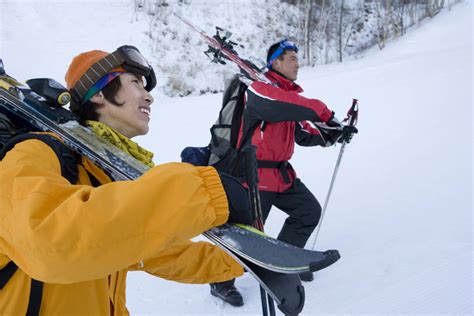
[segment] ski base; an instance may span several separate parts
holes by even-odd
[[[207,231],[203,234],[217,244],[218,243],[234,252],[241,257],[257,265],[278,273],[295,274],[310,271],[314,272],[325,268],[331,265],[341,258],[338,250],[329,250],[322,252],[309,250],[297,247],[278,240],[258,231],[252,227],[238,224],[225,224]]]

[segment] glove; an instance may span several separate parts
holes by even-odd
[[[331,146],[337,142],[338,142],[341,137],[343,134],[343,127],[339,120],[334,116],[334,112],[333,111],[333,115],[330,120],[326,122],[327,128],[320,128],[320,131],[323,132],[326,140],[326,147]]]
[[[228,222],[233,223],[240,223],[250,225],[254,224],[255,217],[251,209],[250,205],[248,192],[242,184],[235,178],[227,174],[219,173],[221,180],[223,186],[226,193],[229,206],[229,217]]]
[[[181,155],[181,161],[184,162],[192,164],[195,166],[207,166],[209,161],[210,154],[210,150],[209,146],[205,147],[187,147],[182,150]]]
[[[343,126],[342,132],[342,136],[338,139],[338,142],[341,143],[344,141],[349,144],[352,139],[353,135],[358,133],[358,129],[354,126],[348,125],[344,126]]]
[[[333,112],[332,116],[329,121],[326,122],[326,124],[328,127],[339,128],[337,129],[342,129],[342,123],[335,117],[335,113]]]
[[[354,134],[358,133],[358,129],[354,126],[348,125],[342,125],[340,121],[335,117],[333,111],[333,115],[331,118],[326,124],[329,128],[324,131],[328,140],[329,146],[337,142],[340,143],[345,142],[350,143]]]

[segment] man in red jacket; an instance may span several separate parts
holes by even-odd
[[[297,78],[299,65],[297,53],[299,48],[287,39],[270,46],[267,56],[267,66],[269,70],[265,75],[274,85],[257,82],[252,83],[247,91],[246,105],[239,140],[239,146],[250,143],[257,148],[259,183],[263,217],[267,218],[272,205],[278,208],[289,215],[284,224],[277,239],[303,248],[318,223],[321,215],[321,207],[318,201],[310,191],[296,175],[295,171],[288,162],[293,155],[295,143],[302,146],[321,146],[326,147],[344,139],[347,143],[357,131],[354,127],[343,127],[335,117],[333,112],[320,100],[301,97],[302,88],[294,82]],[[329,132],[318,128],[313,122],[323,122],[332,127]],[[313,275],[309,272],[301,275],[302,281],[313,281]]]
[[[263,217],[265,221],[273,205],[289,215],[277,239],[299,247],[304,247],[308,239],[318,224],[321,214],[321,207],[318,201],[297,176],[289,161],[293,155],[295,143],[302,146],[330,146],[339,141],[349,142],[357,129],[351,126],[342,126],[329,108],[321,100],[306,98],[300,95],[303,89],[293,81],[297,80],[298,68],[297,46],[289,41],[285,40],[274,44],[269,48],[267,56],[267,66],[269,70],[265,75],[274,84],[269,84],[258,81],[253,82],[246,91],[246,102],[238,142],[238,148],[251,144],[257,147],[257,156],[260,194]],[[234,306],[243,306],[242,297],[234,285],[234,280],[211,284],[211,293]],[[312,272],[300,274],[302,281],[313,281]],[[331,129],[320,130],[313,122],[325,122]]]

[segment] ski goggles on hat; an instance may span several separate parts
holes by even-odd
[[[279,47],[275,51],[270,57],[267,63],[267,68],[270,69],[272,68],[273,61],[283,54],[286,50],[294,50],[297,54],[298,50],[298,47],[292,42],[285,39],[279,43]]]
[[[117,72],[112,72],[108,73],[104,76],[98,81],[87,91],[85,95],[82,99],[81,101],[81,105],[85,104],[88,101],[98,92],[108,85],[111,81],[123,73],[123,71],[115,71]]]
[[[146,81],[145,89],[150,92],[156,85],[156,77],[153,68],[141,54],[137,48],[133,46],[125,45],[120,47],[114,52],[101,59],[91,66],[78,81],[71,90],[73,97],[79,102],[83,101],[89,90],[105,77],[109,73],[123,70],[134,74],[143,76]]]

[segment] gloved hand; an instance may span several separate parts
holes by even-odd
[[[250,225],[254,224],[255,217],[251,209],[250,205],[248,192],[246,188],[241,184],[239,180],[227,174],[223,173],[219,173],[221,180],[223,186],[226,193],[229,206],[229,217],[228,222],[233,223],[240,223]]]
[[[344,141],[349,144],[354,134],[358,133],[358,129],[354,126],[348,125],[344,125],[335,117],[333,112],[332,118],[325,124],[330,128],[323,130],[324,131],[328,140],[329,146],[337,142],[341,143]]]
[[[335,117],[335,113],[333,112],[332,116],[329,121],[326,122],[326,124],[328,127],[337,128],[342,128],[342,123]]]
[[[324,133],[324,137],[326,140],[326,147],[331,146],[338,142],[341,137],[343,133],[343,127],[339,120],[334,116],[334,112],[333,111],[333,115],[331,118],[326,124],[327,128],[326,127],[322,127],[321,126],[320,131]]]
[[[338,139],[338,142],[341,143],[344,141],[349,144],[352,139],[353,135],[358,133],[358,129],[354,126],[348,125],[347,126],[343,126],[342,132],[342,136]]]

